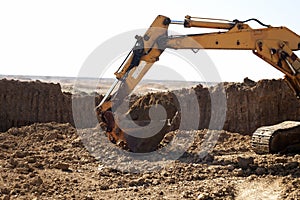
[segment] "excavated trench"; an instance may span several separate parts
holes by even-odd
[[[198,128],[201,129],[210,127],[211,120],[217,116],[212,110],[212,98],[220,93],[220,85],[224,92],[224,96],[226,99],[226,116],[223,124],[222,129],[232,132],[237,132],[243,134],[250,134],[260,126],[275,124],[287,120],[300,120],[300,103],[290,90],[283,80],[263,80],[256,82],[247,79],[242,83],[223,83],[213,87],[207,88],[200,85],[190,89],[183,89],[170,92],[165,92],[151,93],[138,97],[131,98],[130,105],[131,107],[126,114],[136,121],[145,121],[149,120],[149,112],[151,105],[155,105],[159,104],[165,107],[169,125],[172,125],[166,131],[184,127],[187,130],[192,122],[199,119]],[[94,116],[93,106],[99,102],[100,96],[92,96],[72,95],[69,93],[63,93],[59,84],[43,83],[39,81],[31,82],[23,82],[4,79],[0,81],[0,131],[5,131],[12,127],[18,127],[32,124],[38,122],[49,122],[70,123],[79,128],[96,127],[97,121]],[[190,117],[185,117],[181,121],[181,113],[183,110],[187,113],[191,113]],[[196,117],[191,114],[195,112],[195,108],[199,108],[198,112],[200,116]],[[191,95],[196,95],[197,99],[196,105]],[[182,99],[179,104],[178,97]]]

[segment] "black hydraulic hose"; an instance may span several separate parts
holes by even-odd
[[[134,49],[131,49],[124,60],[123,61],[119,67],[117,71],[118,72],[124,64],[130,55],[133,50]]]
[[[251,18],[249,19],[244,21],[234,20],[233,21],[233,22],[238,23],[238,22],[243,23],[245,23],[251,21],[255,21],[259,24],[263,26],[268,27],[268,28],[272,26],[271,25],[267,25],[263,23],[259,20],[255,18]]]

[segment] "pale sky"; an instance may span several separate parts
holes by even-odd
[[[249,18],[256,18],[267,24],[274,26],[285,26],[300,35],[299,11],[300,1],[294,0],[272,0],[268,1],[260,0],[243,1],[233,0],[220,1],[214,0],[203,1],[199,0],[186,1],[172,0],[159,0],[143,1],[139,0],[125,1],[108,0],[110,1],[76,0],[53,0],[49,1],[35,0],[12,0],[10,1],[0,1],[0,19],[1,23],[0,44],[0,75],[33,75],[56,76],[76,76],[87,57],[102,43],[116,35],[136,29],[147,28],[158,14],[164,15],[176,20],[183,20],[185,15],[215,18],[245,20]],[[224,50],[212,51],[206,50],[216,66],[223,81],[242,81],[245,76],[255,80],[266,78],[279,78],[284,76],[266,63],[258,58],[249,51],[228,51]],[[175,27],[169,27],[181,33],[188,33],[192,30],[187,30],[182,27]],[[195,33],[202,31],[194,29]],[[299,57],[300,52],[295,52]]]

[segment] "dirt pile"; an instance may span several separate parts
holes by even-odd
[[[290,90],[283,80],[264,80],[257,82],[245,79],[244,83],[222,83],[216,86],[209,88],[205,88],[200,85],[192,89],[185,89],[176,91],[159,93],[152,93],[141,97],[133,104],[128,113],[132,119],[138,121],[149,120],[149,108],[153,105],[161,104],[166,109],[167,113],[167,117],[172,123],[171,131],[178,128],[189,129],[194,129],[192,123],[199,118],[198,129],[209,128],[227,130],[233,132],[238,132],[244,134],[251,134],[260,126],[275,124],[287,120],[300,120],[300,103]],[[183,117],[181,115],[183,111],[188,114]],[[199,113],[201,116],[194,116],[194,113]],[[193,100],[195,95],[197,96],[197,101]],[[218,127],[218,124],[224,124],[224,126]],[[179,104],[178,98],[181,99]],[[225,112],[224,107],[227,108]]]
[[[257,155],[250,150],[250,136],[243,136],[239,134],[222,131],[215,132],[219,135],[218,141],[214,147],[204,159],[199,159],[197,155],[200,148],[208,134],[206,130],[193,131],[196,137],[188,150],[177,161],[173,161],[161,169],[139,173],[133,173],[117,170],[117,166],[127,162],[130,165],[121,154],[115,154],[110,145],[107,145],[105,135],[97,129],[83,129],[78,132],[69,124],[45,123],[47,124],[36,124],[19,128],[14,128],[0,134],[0,195],[2,199],[119,199],[139,199],[143,198],[152,199],[299,199],[300,177],[299,159],[300,155]],[[99,148],[103,156],[96,159],[90,155],[94,148]],[[107,165],[105,160],[112,160],[112,165]],[[162,161],[161,166],[165,166]]]

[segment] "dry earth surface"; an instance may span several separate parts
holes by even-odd
[[[117,165],[123,162],[122,157],[109,151],[104,134],[96,128],[77,130],[69,124],[49,123],[43,123],[17,128],[13,128],[0,134],[0,195],[2,199],[133,199],[262,199],[300,199],[300,174],[299,163],[300,155],[296,154],[286,155],[258,155],[251,151],[250,137],[224,131],[216,131],[219,135],[218,142],[208,154],[201,159],[196,155],[207,134],[207,130],[193,131],[195,138],[194,142],[186,153],[176,161],[163,165],[161,169],[136,173],[131,173],[125,170],[118,170]],[[95,159],[84,145],[89,143],[92,137],[99,138],[94,146],[102,150],[102,154],[115,161],[115,165],[107,165],[104,158]],[[176,131],[168,134],[164,141],[170,140],[169,134],[176,135]]]

